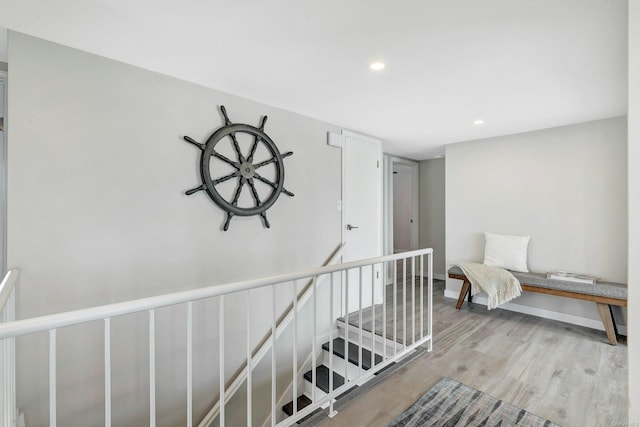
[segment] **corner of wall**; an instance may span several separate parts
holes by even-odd
[[[628,340],[628,359],[629,363],[628,382],[629,425],[640,425],[640,275],[640,267],[636,261],[640,256],[640,172],[637,167],[640,160],[640,77],[640,12],[640,3],[635,1],[629,1],[628,6],[629,17],[628,74],[628,167],[628,262],[628,281],[629,285],[628,328],[632,336]]]

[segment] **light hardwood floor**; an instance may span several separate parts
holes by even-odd
[[[338,415],[332,419],[315,417],[310,424],[328,427],[347,426],[385,426],[414,402],[443,377],[447,376],[566,427],[626,425],[627,403],[627,347],[624,338],[616,347],[609,345],[604,332],[502,310],[487,311],[485,306],[466,303],[460,311],[455,309],[455,300],[443,298],[444,282],[437,280],[434,284],[434,334],[433,353],[423,353],[366,391],[355,391],[337,402]]]

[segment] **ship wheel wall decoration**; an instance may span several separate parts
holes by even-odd
[[[284,187],[284,157],[292,156],[293,152],[280,153],[274,142],[264,131],[267,117],[263,117],[259,127],[231,122],[223,105],[220,109],[226,123],[211,135],[203,145],[187,135],[184,140],[196,146],[202,151],[200,165],[202,184],[185,192],[188,196],[204,190],[218,207],[228,212],[223,228],[226,232],[234,215],[245,216],[260,215],[266,228],[271,228],[265,212],[276,202],[281,193],[291,196],[295,195]],[[245,204],[241,203],[241,195],[245,186],[250,190],[250,197],[244,197]],[[257,187],[267,192],[266,198],[259,192]],[[247,155],[243,154],[242,145],[244,144]],[[266,159],[257,161],[263,157]]]

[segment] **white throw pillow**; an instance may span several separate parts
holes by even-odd
[[[484,264],[488,266],[498,267],[519,272],[528,272],[527,263],[527,252],[530,236],[506,235],[485,232],[485,251]]]

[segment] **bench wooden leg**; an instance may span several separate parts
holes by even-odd
[[[617,345],[617,339],[616,328],[613,319],[610,305],[602,303],[596,303],[596,304],[608,338],[611,345]]]
[[[468,280],[464,280],[460,293],[459,297],[456,304],[456,309],[460,309],[462,305],[467,294],[468,292],[470,295],[470,283]]]

